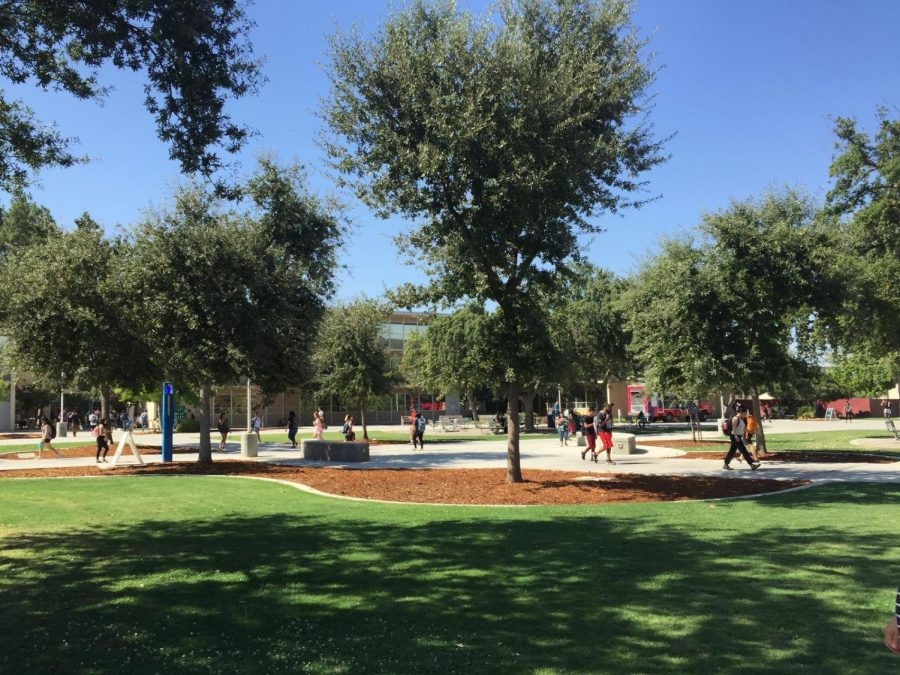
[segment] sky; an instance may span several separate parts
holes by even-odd
[[[855,117],[864,131],[875,129],[877,107],[888,106],[892,117],[900,116],[900,1],[883,0],[637,0],[632,18],[641,35],[651,38],[648,49],[660,71],[650,90],[655,102],[650,118],[659,138],[673,136],[664,146],[671,159],[644,175],[654,201],[639,209],[595,218],[605,232],[581,240],[594,263],[623,275],[633,272],[664,238],[694,228],[703,214],[727,208],[730,200],[758,196],[770,188],[799,187],[821,201],[830,187],[828,171],[834,152],[834,117]],[[346,265],[337,275],[339,301],[374,295],[406,281],[422,281],[422,273],[397,253],[392,239],[415,226],[401,219],[380,220],[351,196],[337,191],[315,139],[323,127],[317,111],[330,86],[323,66],[328,60],[327,34],[357,26],[374,31],[390,12],[390,3],[379,0],[259,0],[247,11],[256,24],[251,39],[268,81],[256,96],[235,102],[227,108],[234,118],[259,132],[236,159],[242,172],[250,172],[259,153],[273,153],[281,160],[304,164],[313,193],[337,196],[347,204],[351,225],[337,258]],[[54,120],[63,134],[80,139],[74,149],[92,159],[87,165],[42,171],[31,193],[35,201],[49,208],[60,225],[67,228],[85,210],[111,232],[138,222],[147,209],[162,205],[181,179],[177,164],[168,159],[168,149],[156,136],[153,120],[143,107],[142,76],[109,69],[102,71],[102,81],[115,87],[101,106],[26,85],[2,84],[8,96],[26,101],[44,121]],[[481,13],[487,3],[480,0],[459,1],[460,6]]]

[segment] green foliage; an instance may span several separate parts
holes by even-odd
[[[199,172],[208,175],[221,166],[215,148],[235,153],[245,142],[249,130],[232,122],[224,110],[226,100],[255,92],[260,79],[258,63],[253,60],[248,35],[252,26],[239,0],[198,0],[160,3],[149,0],[103,0],[87,3],[55,3],[23,2],[7,3],[0,11],[0,75],[14,85],[33,82],[43,89],[61,90],[78,98],[102,100],[109,89],[98,82],[101,69],[108,64],[120,69],[145,72],[145,106],[155,116],[159,138],[170,145],[170,155],[186,173]],[[69,153],[70,141],[55,129],[36,120],[31,109],[0,94],[0,186],[7,188],[26,183],[31,172],[49,165],[69,166],[82,160]]]
[[[645,45],[630,22],[630,5],[618,0],[596,3],[573,0],[528,0],[497,6],[481,19],[459,11],[452,0],[431,3],[420,0],[390,17],[379,33],[365,37],[358,32],[331,36],[331,93],[322,114],[333,135],[324,141],[334,165],[365,203],[380,215],[401,214],[416,222],[416,228],[397,242],[420,258],[432,281],[421,287],[407,285],[393,297],[399,306],[452,305],[461,300],[496,303],[501,351],[496,354],[504,367],[508,398],[515,403],[521,385],[540,379],[547,370],[540,361],[551,341],[544,321],[537,321],[528,297],[554,289],[556,268],[580,255],[575,235],[600,230],[591,216],[642,204],[640,175],[665,159],[644,116],[654,72],[640,55]],[[511,424],[509,442],[510,480],[520,480],[516,424]]]
[[[805,405],[797,408],[796,416],[801,419],[811,419],[815,417],[815,411],[811,406]]]
[[[338,235],[338,219],[305,191],[301,174],[294,168],[283,168],[266,159],[248,183],[249,212],[226,211],[223,201],[195,185],[179,190],[171,207],[151,215],[135,232],[133,243],[119,269],[119,280],[129,297],[141,297],[140,307],[129,306],[130,319],[141,330],[151,348],[150,356],[160,376],[184,388],[202,390],[215,384],[235,382],[248,375],[265,390],[278,391],[295,384],[306,374],[315,331],[333,287],[330,248]],[[208,426],[200,426],[208,442]]]
[[[891,383],[900,383],[900,293],[896,290],[900,272],[900,120],[890,120],[886,108],[878,112],[879,130],[872,136],[857,130],[855,120],[838,118],[835,127],[837,153],[829,171],[836,183],[827,198],[827,211],[844,217],[839,245],[835,247],[833,271],[842,292],[836,295],[839,303],[821,318],[833,343],[851,352],[867,353],[879,360],[887,359],[891,372]]]
[[[386,341],[382,334],[382,328],[390,316],[391,308],[383,303],[368,299],[361,299],[356,301],[329,309],[322,324],[314,349],[313,362],[320,395],[336,395],[349,405],[358,405],[361,416],[357,421],[363,425],[364,438],[368,438],[365,419],[366,402],[372,397],[389,394],[395,378],[392,369]]]
[[[759,200],[734,201],[727,210],[705,215],[700,228],[704,238],[664,242],[660,252],[642,268],[627,298],[633,348],[651,386],[695,396],[713,390],[750,391],[778,383],[807,379],[815,368],[815,354],[795,350],[797,331],[804,331],[822,289],[827,287],[827,258],[831,243],[827,228],[814,220],[814,205],[802,195],[790,190],[768,194]]]
[[[0,258],[4,257],[12,250],[46,241],[50,237],[60,234],[60,231],[48,209],[35,203],[23,192],[17,191],[13,196],[6,211],[0,212]]]
[[[496,328],[495,319],[479,305],[470,304],[447,315],[435,315],[424,334],[411,336],[405,343],[401,368],[409,383],[423,390],[443,393],[461,392],[472,407],[476,391],[494,386],[503,379],[502,364],[497,360]]]
[[[623,297],[628,286],[626,281],[588,263],[581,263],[570,268],[565,287],[547,300],[550,316],[549,321],[558,356],[554,368],[559,383],[570,385],[607,381],[611,378],[624,379],[634,373],[628,350],[630,339]]]
[[[124,294],[124,289],[111,278],[119,254],[118,245],[106,239],[99,229],[78,228],[70,232],[55,231],[50,237],[17,247],[14,255],[7,256],[0,270],[5,291],[0,298],[0,315],[5,317],[3,332],[10,338],[9,351],[10,365],[18,372],[33,373],[42,385],[57,391],[61,385],[87,390],[115,385],[135,385],[143,382],[152,375],[142,334],[133,330],[122,314],[134,296]]]
[[[176,423],[174,430],[180,433],[195,433],[200,431],[201,427],[200,421],[196,419],[185,418]]]

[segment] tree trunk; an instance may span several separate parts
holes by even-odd
[[[761,414],[761,409],[758,390],[755,386],[751,387],[752,407],[752,412],[757,424],[757,438],[756,442],[757,448],[757,452],[767,452]]]
[[[360,415],[360,422],[362,426],[363,434],[363,439],[367,441],[369,440],[367,429],[365,413],[365,399],[361,398],[359,401]]]
[[[110,387],[108,383],[103,383],[100,388],[101,408],[101,419],[109,419],[110,395]]]
[[[477,402],[473,392],[467,392],[465,395],[466,401],[472,417],[473,422],[478,422],[479,420],[478,412],[477,407]]]
[[[507,457],[507,483],[519,483],[523,482],[520,462],[519,441],[518,405],[520,389],[518,382],[508,382],[507,387],[507,418],[508,434]]]
[[[522,396],[524,411],[524,431],[527,433],[535,433],[534,418],[534,401],[536,393],[532,391],[530,392],[524,392]]]
[[[210,435],[210,386],[204,383],[200,386],[199,395],[199,409],[197,419],[199,423],[200,439],[200,446],[199,450],[198,463],[207,465],[212,463],[212,455]]]

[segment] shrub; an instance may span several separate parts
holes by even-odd
[[[797,418],[804,419],[811,419],[815,417],[814,409],[810,406],[802,406],[797,409]]]
[[[186,418],[178,422],[175,426],[175,431],[181,433],[188,433],[199,432],[200,427],[199,420]]]

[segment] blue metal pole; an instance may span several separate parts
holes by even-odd
[[[162,433],[162,448],[161,453],[163,462],[169,462],[173,461],[173,440],[174,418],[174,405],[173,388],[171,383],[163,383],[162,409],[161,413]]]

